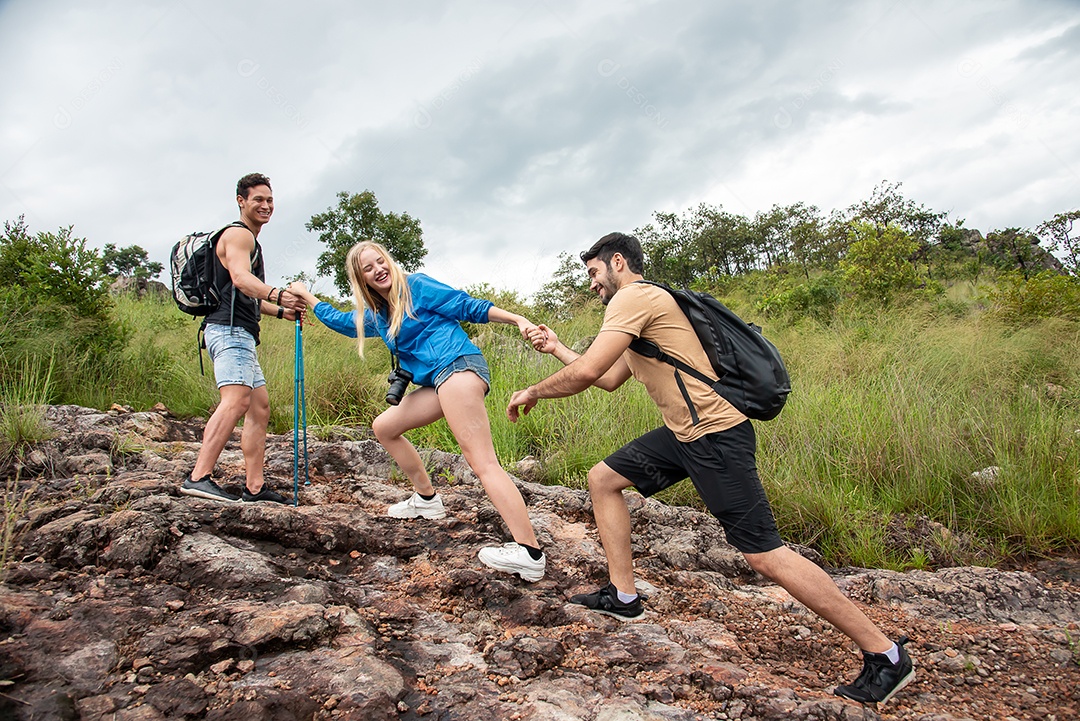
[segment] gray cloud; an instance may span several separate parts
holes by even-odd
[[[0,92],[8,99],[0,113],[0,217],[26,216],[35,231],[71,224],[94,245],[139,243],[161,261],[177,235],[227,221],[236,213],[230,192],[238,176],[257,169],[273,178],[279,209],[264,235],[270,275],[312,270],[320,247],[302,225],[312,215],[334,204],[336,191],[374,190],[383,208],[419,217],[430,249],[429,270],[448,282],[534,290],[555,270],[559,251],[577,251],[608,231],[644,225],[654,211],[681,212],[704,201],[747,215],[775,204],[804,200],[827,210],[864,199],[881,179],[901,181],[909,197],[981,227],[1029,226],[1076,205],[1080,146],[1074,134],[1080,27],[1070,2],[1001,2],[985,6],[906,1],[851,4],[756,2],[551,2],[528,4],[435,2],[386,5],[265,3],[253,9],[195,0],[148,6],[51,1],[0,4]]]

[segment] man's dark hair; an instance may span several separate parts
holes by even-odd
[[[604,236],[589,249],[579,254],[584,264],[596,257],[606,265],[610,267],[610,261],[614,254],[619,253],[624,257],[631,272],[639,275],[643,273],[643,253],[639,240],[633,236],[618,232],[614,232]]]
[[[262,185],[272,188],[269,179],[265,175],[258,173],[252,173],[244,176],[238,181],[236,189],[236,195],[241,196],[247,199],[251,188]]]

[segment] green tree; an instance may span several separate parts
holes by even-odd
[[[163,265],[158,262],[149,262],[147,251],[140,246],[134,245],[118,250],[115,244],[109,243],[104,246],[101,255],[101,263],[104,274],[114,279],[119,276],[132,276],[138,278],[154,279],[163,271]]]
[[[825,259],[826,239],[819,210],[815,205],[808,206],[801,202],[790,206],[786,210],[788,217],[787,223],[788,249],[792,260],[802,271],[805,278],[810,279],[810,269],[823,265]]]
[[[327,245],[328,249],[321,253],[317,261],[317,272],[321,275],[333,277],[337,288],[344,295],[351,294],[345,264],[345,259],[349,249],[358,242],[369,240],[382,244],[405,270],[411,272],[420,268],[428,250],[423,245],[421,223],[407,214],[385,213],[379,209],[376,197],[372,191],[366,190],[358,194],[350,194],[344,191],[337,193],[338,205],[313,216],[305,226],[307,230],[319,233],[319,240]]]
[[[702,204],[681,216],[670,213],[654,213],[654,222],[634,231],[642,243],[645,259],[645,274],[649,279],[679,287],[691,285],[698,281],[715,282],[721,277],[747,272],[757,265],[758,253],[757,242],[752,223],[742,216],[725,212],[719,207]]]
[[[1080,233],[1074,233],[1074,222],[1080,218],[1080,210],[1074,210],[1069,212],[1056,214],[1051,220],[1044,221],[1036,229],[1037,235],[1046,242],[1051,250],[1062,254],[1061,259],[1067,270],[1074,275],[1080,275]]]
[[[1041,261],[1046,255],[1046,251],[1039,245],[1040,239],[1028,231],[1014,227],[990,232],[986,234],[986,244],[989,250],[990,262],[1001,271],[1018,270],[1026,280],[1043,269]]]
[[[852,222],[843,211],[833,209],[824,223],[822,230],[822,246],[818,253],[818,263],[823,269],[830,270],[838,268],[841,261],[846,255],[851,239],[851,228]]]
[[[0,286],[17,287],[36,304],[55,304],[71,310],[80,317],[107,320],[111,306],[101,260],[96,250],[88,247],[85,239],[73,238],[72,227],[62,228],[56,233],[40,233],[30,236],[24,218],[20,217],[15,223],[5,222],[3,235],[0,239]]]
[[[931,270],[931,276],[948,280],[962,277],[976,283],[986,262],[987,254],[985,249],[968,244],[969,231],[964,228],[964,219],[954,222],[945,222],[941,226],[926,258],[927,265]]]
[[[705,280],[715,282],[722,276],[730,277],[750,270],[754,263],[750,223],[744,216],[725,212],[721,208],[700,204],[693,215],[693,219],[697,245],[700,271],[706,274]]]
[[[702,268],[698,258],[698,249],[695,242],[696,234],[689,218],[670,213],[654,212],[654,222],[634,231],[635,236],[641,241],[644,258],[644,275],[649,279],[678,287],[687,286],[695,279]]]
[[[0,324],[0,381],[19,372],[24,362],[56,364],[54,376],[58,389],[69,389],[88,381],[84,370],[89,370],[99,382],[116,364],[116,352],[126,344],[126,331],[113,317],[113,304],[109,295],[98,252],[87,246],[85,239],[74,238],[71,226],[52,233],[43,232],[31,235],[21,217],[15,223],[6,222],[0,240],[0,316],[8,320]]]
[[[851,230],[851,240],[847,254],[841,265],[845,280],[858,298],[877,302],[888,305],[898,293],[916,288],[918,280],[918,274],[911,258],[918,248],[918,243],[899,227],[889,225],[881,232],[868,222],[855,222]]]
[[[912,261],[926,263],[928,274],[930,270],[929,260],[932,242],[937,236],[947,214],[932,211],[924,206],[904,197],[901,192],[902,182],[890,183],[883,181],[874,188],[869,199],[855,204],[848,209],[849,218],[853,221],[860,221],[870,223],[880,235],[889,227],[897,227],[916,243],[916,249],[912,256]]]
[[[534,296],[534,302],[536,306],[559,320],[567,320],[575,315],[586,302],[593,296],[589,291],[589,279],[580,259],[567,252],[563,252],[558,255],[560,263],[552,277]]]

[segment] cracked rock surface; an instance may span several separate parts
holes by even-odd
[[[829,570],[837,581],[890,636],[908,635],[918,676],[893,702],[876,709],[834,697],[831,689],[857,675],[861,661],[851,643],[776,586],[753,574],[710,515],[629,495],[639,586],[648,596],[645,618],[625,623],[566,603],[569,596],[606,582],[606,567],[586,492],[518,481],[549,563],[547,577],[535,584],[489,570],[475,558],[480,547],[510,540],[499,518],[463,459],[448,453],[427,453],[449,515],[440,521],[388,519],[385,506],[409,496],[406,483],[392,479],[390,458],[363,431],[343,429],[324,441],[309,439],[311,485],[300,487],[300,507],[206,501],[179,495],[179,482],[195,461],[201,424],[174,419],[165,411],[134,413],[62,406],[47,409],[58,436],[37,449],[19,471],[19,487],[30,492],[0,596],[0,719],[146,720],[473,719],[628,721],[643,719],[1066,719],[1080,716],[1080,589],[1077,562],[1062,558],[1024,572],[958,567],[905,573],[862,569]],[[283,493],[292,489],[292,434],[268,437],[267,475]],[[221,483],[237,491],[242,467],[238,443],[231,442],[218,465]],[[794,547],[817,562],[813,550]]]

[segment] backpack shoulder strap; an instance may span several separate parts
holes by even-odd
[[[224,233],[227,230],[234,227],[238,227],[248,229],[250,231],[242,221],[237,220],[229,223],[213,233],[210,240],[211,244],[216,244],[216,243]]]
[[[653,358],[673,366],[686,373],[711,386],[718,382],[691,366],[669,355],[653,342],[639,337],[630,342],[629,349],[643,356]],[[669,293],[676,302],[682,312],[686,315],[686,311],[676,291],[666,284],[643,279],[633,282],[642,284],[646,284],[661,288]],[[692,324],[690,330],[694,330]],[[689,323],[689,316],[686,317]]]
[[[217,253],[216,248],[217,242],[227,229],[235,227],[245,228],[251,232],[249,228],[241,220],[235,220],[223,227],[212,236],[210,240],[212,251],[213,260],[218,262],[211,262],[211,283],[217,288],[216,267],[220,262],[217,258]],[[232,286],[230,306],[230,327],[234,326],[234,319],[236,300],[236,287]],[[255,258],[259,249],[257,238],[255,238],[255,245],[252,252],[251,259]],[[200,349],[200,365],[202,361]]]
[[[628,347],[632,351],[646,357],[653,358],[668,364],[706,384],[715,389],[719,385],[719,381],[712,378],[680,360],[669,355],[653,342],[638,337],[631,341]]]

